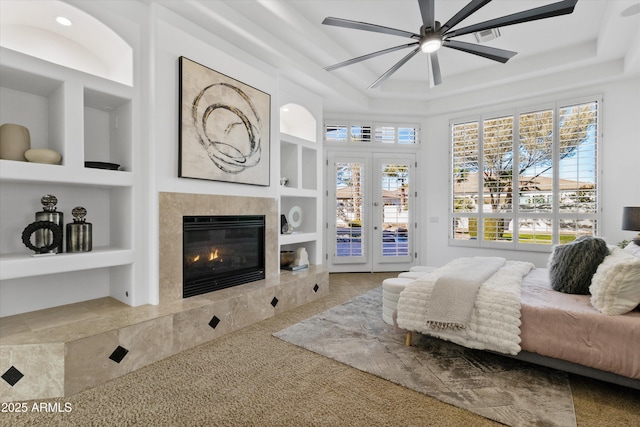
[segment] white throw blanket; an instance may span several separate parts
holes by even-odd
[[[476,301],[467,327],[463,329],[438,329],[427,324],[427,306],[437,278],[459,271],[467,271],[470,276],[474,277],[474,271],[465,268],[470,262],[471,258],[459,258],[409,284],[400,294],[397,307],[397,323],[400,328],[438,337],[470,348],[488,350],[509,354],[517,354],[520,350],[520,286],[523,278],[534,266],[529,262],[508,261],[486,280],[483,283],[477,293]]]
[[[466,328],[470,321],[478,292],[482,284],[501,267],[503,266],[506,260],[499,257],[476,257],[468,259],[463,270],[447,271],[436,279],[429,299],[427,303],[426,320],[429,326],[437,328],[456,329]],[[471,270],[474,274],[468,274]]]

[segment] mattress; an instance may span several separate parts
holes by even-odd
[[[536,268],[524,277],[521,290],[521,349],[525,351],[563,360],[636,379],[640,379],[640,311],[636,310],[621,316],[608,316],[597,311],[590,303],[590,296],[567,294],[555,291],[550,287],[547,268]]]

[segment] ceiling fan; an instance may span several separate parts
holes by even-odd
[[[457,36],[489,30],[516,24],[558,16],[572,13],[578,0],[565,0],[482,22],[455,30],[454,27],[479,9],[488,4],[492,0],[473,0],[452,17],[443,25],[435,21],[434,6],[434,0],[418,0],[423,24],[418,34],[398,29],[362,22],[332,17],[325,18],[322,24],[393,35],[410,38],[417,41],[385,49],[361,56],[333,65],[324,68],[329,71],[389,53],[412,47],[415,49],[395,64],[367,88],[376,88],[413,57],[421,51],[427,53],[431,70],[430,79],[431,86],[440,85],[442,81],[437,51],[441,47],[446,47],[466,52],[504,63],[514,56],[517,52],[476,44],[453,40]]]

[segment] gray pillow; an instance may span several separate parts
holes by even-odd
[[[604,240],[600,238],[588,236],[582,236],[571,242],[566,244],[556,246],[553,251],[549,259],[548,265],[551,285],[554,290],[561,292],[573,294],[581,294],[588,295],[592,277],[600,264],[609,253],[609,250]]]

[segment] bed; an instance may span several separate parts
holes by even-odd
[[[531,264],[506,260],[501,268],[487,278],[482,278],[468,322],[464,327],[449,327],[430,323],[427,314],[435,283],[450,272],[456,277],[471,273],[463,271],[470,263],[485,265],[494,259],[479,257],[457,259],[438,269],[415,280],[401,292],[395,316],[397,326],[407,332],[407,346],[411,343],[412,333],[416,332],[448,340],[467,347],[500,353],[518,359],[634,388],[640,390],[640,258],[630,258],[620,249],[610,248],[610,253],[600,262],[589,280],[592,293],[574,294],[554,290],[550,279],[553,275],[549,268],[535,268]],[[618,267],[617,274],[608,274],[607,268],[620,264],[620,259],[626,263],[622,276]],[[592,285],[598,281],[604,281],[609,288],[605,296]],[[625,287],[610,286],[622,277]],[[503,280],[493,280],[500,273]],[[620,294],[625,298],[621,307]],[[440,301],[437,306],[447,306]]]

